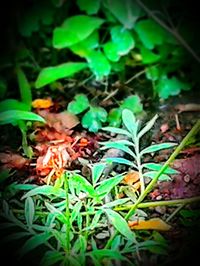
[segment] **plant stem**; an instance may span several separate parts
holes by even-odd
[[[66,252],[67,254],[65,255],[69,255],[70,249],[70,217],[69,200],[69,190],[68,175],[66,171],[64,174],[65,175],[64,178],[64,186],[66,194],[66,217],[67,221],[66,228]]]
[[[143,193],[145,189],[145,185],[142,171],[141,159],[140,158],[141,156],[140,155],[139,148],[140,150],[139,143],[139,137],[138,139],[136,135],[133,140],[135,144],[135,146],[136,160],[138,169],[140,182],[141,188],[141,194]]]
[[[184,138],[179,145],[171,155],[169,158],[158,172],[157,174],[148,185],[144,191],[145,192],[141,193],[134,205],[131,208],[125,217],[125,220],[128,220],[134,213],[138,206],[141,202],[153,188],[156,183],[161,175],[172,162],[180,152],[185,146],[188,142],[190,138],[198,132],[200,128],[200,120],[198,120],[191,130],[189,132]],[[116,232],[111,236],[106,245],[105,248],[109,248],[111,245],[113,240],[116,236],[118,233],[118,231],[114,231]]]

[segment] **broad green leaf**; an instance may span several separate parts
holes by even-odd
[[[22,256],[31,251],[37,247],[43,244],[45,245],[47,243],[48,239],[52,237],[52,236],[51,232],[46,232],[38,234],[37,234],[28,239],[25,243],[20,250],[20,255]]]
[[[65,198],[66,197],[66,193],[64,189],[58,188],[52,187],[54,186],[46,185],[42,185],[44,186],[39,186],[35,188],[34,188],[25,194],[22,198],[22,199],[33,196],[38,195],[44,195],[49,196],[54,195],[61,198]]]
[[[104,209],[104,210],[108,216],[112,224],[117,230],[120,233],[128,239],[130,240],[134,240],[135,239],[135,235],[131,230],[128,225],[125,219],[120,215],[116,212],[110,209]]]
[[[17,66],[16,71],[18,82],[18,84],[20,92],[22,102],[26,104],[30,108],[26,111],[30,111],[31,110],[32,96],[31,87],[23,70],[19,67],[18,68]]]
[[[12,110],[16,110],[27,111],[29,110],[29,106],[26,104],[15,99],[7,99],[0,102],[0,112],[2,112]]]
[[[101,196],[102,197],[103,195],[103,197],[108,194],[111,190],[112,189],[119,183],[121,182],[121,180],[125,177],[122,175],[119,175],[115,176],[115,177],[104,180],[102,182],[98,183],[98,185],[95,190],[97,194]]]
[[[58,27],[54,29],[53,36],[53,45],[54,47],[59,49],[68,47],[77,43],[85,39],[95,30],[99,28],[104,21],[103,19],[97,17],[93,17],[84,15],[76,15],[78,16],[73,16],[65,20],[61,27]],[[81,29],[80,31],[80,27],[81,25]]]
[[[135,154],[130,148],[123,144],[114,142],[113,143],[111,142],[107,144],[100,148],[102,150],[108,149],[112,148],[121,150],[127,153],[133,157],[135,158],[136,156]]]
[[[130,139],[132,136],[132,134],[127,131],[127,130],[119,128],[111,127],[102,127],[101,130],[108,131],[112,133],[124,135],[128,136]]]
[[[122,110],[119,108],[114,108],[110,110],[108,114],[107,122],[109,123],[109,126],[114,127],[119,127],[121,126],[122,118],[121,119],[122,114]]]
[[[92,174],[92,181],[93,185],[95,185],[97,181],[98,181],[102,174],[106,166],[106,163],[97,163],[93,164],[91,168]]]
[[[155,81],[158,80],[161,74],[160,72],[161,72],[159,67],[157,66],[151,66],[146,68],[146,73],[145,71],[146,77],[147,79]]]
[[[108,157],[104,159],[107,163],[114,163],[123,164],[133,167],[137,169],[137,167],[134,163],[129,160],[122,158],[112,157]]]
[[[98,47],[99,45],[99,33],[95,30],[94,32],[85,39],[84,40],[79,42],[75,44],[70,46],[69,49],[74,53],[80,56],[85,58],[90,52],[92,50]]]
[[[25,216],[26,222],[29,228],[30,227],[32,226],[35,214],[35,205],[33,199],[31,197],[27,197],[25,201]]]
[[[152,128],[155,123],[155,122],[158,117],[157,113],[152,119],[148,122],[147,123],[138,134],[138,138],[140,138],[145,134]]]
[[[118,52],[118,48],[116,44],[114,42],[110,41],[108,42],[103,45],[103,49],[106,56],[109,60],[113,62],[117,62],[120,58],[120,54]]]
[[[143,167],[150,170],[159,171],[163,166],[162,164],[152,163],[146,163],[141,166]],[[168,168],[163,172],[166,174],[177,174],[180,173],[176,170],[170,167],[166,167]]]
[[[148,177],[152,179],[156,176],[158,172],[154,171],[150,171],[143,174],[144,177]],[[160,175],[158,180],[161,181],[169,181],[172,179],[166,174],[162,174]]]
[[[90,110],[84,114],[83,118],[82,116],[82,122],[81,120],[82,125],[84,128],[88,128],[89,131],[93,132],[97,132],[102,126],[102,122],[106,122],[107,114],[106,110],[104,108],[100,107],[96,107],[90,106]]]
[[[47,266],[55,265],[56,264],[57,266],[57,263],[63,261],[65,257],[62,253],[56,250],[52,251],[46,251],[40,263],[40,265]]]
[[[11,123],[17,123],[17,121],[24,120],[37,121],[45,123],[45,120],[40,116],[32,112],[17,110],[9,110],[0,113],[0,125],[3,125]]]
[[[123,0],[125,1],[117,0],[105,0],[104,3],[105,7],[118,19],[120,23],[122,23],[124,27],[128,29],[132,29],[134,27],[136,20],[140,17],[141,13],[141,9],[137,4],[135,1],[129,0]]]
[[[175,77],[169,78],[166,76],[162,76],[162,78],[161,78],[156,86],[156,91],[161,98],[166,99],[170,96],[178,95],[179,94],[181,90],[185,90],[189,89],[191,85],[189,83],[180,81],[180,80]]]
[[[77,0],[77,5],[79,6],[80,10],[85,11],[87,11],[85,12],[89,15],[96,14],[98,11],[100,7],[101,1],[102,0],[97,0],[93,1],[89,0]]]
[[[134,138],[136,135],[138,127],[138,123],[137,123],[134,115],[133,112],[128,109],[124,109],[122,112],[122,119],[123,123],[127,129],[132,135]]]
[[[67,110],[68,111],[74,114],[78,114],[86,110],[89,106],[89,101],[86,95],[82,94],[78,94],[75,96],[75,100],[71,101],[68,105]]]
[[[53,82],[59,79],[71,76],[87,67],[87,65],[88,64],[79,62],[73,63],[74,62],[70,62],[62,64],[53,67],[49,67],[42,69],[37,78],[35,85],[36,88],[40,88]]]
[[[83,205],[81,201],[79,201],[73,206],[73,210],[71,214],[71,222],[73,222],[76,218],[80,212],[82,205]]]
[[[72,182],[76,184],[80,190],[84,190],[83,191],[88,193],[90,197],[96,197],[97,195],[97,194],[95,190],[92,185],[88,182],[86,178],[82,177],[81,175],[75,174],[74,173],[72,180]]]
[[[96,77],[96,80],[102,80],[104,77],[109,75],[111,70],[111,66],[109,62],[103,53],[100,51],[91,50],[87,56],[86,57],[87,60],[90,68],[93,73]]]
[[[163,143],[159,144],[155,144],[148,147],[144,149],[140,152],[140,156],[141,155],[148,153],[152,153],[160,150],[167,149],[171,148],[177,145],[177,143]]]
[[[143,108],[142,103],[141,105],[141,101],[138,95],[131,95],[133,96],[128,96],[123,102],[121,106],[122,109],[128,109],[130,110],[135,114],[142,112]]]
[[[116,26],[111,29],[111,38],[113,42],[116,46],[117,48],[117,52],[120,56],[128,54],[130,50],[134,48],[135,44],[135,42],[131,33],[129,30],[124,29],[124,27],[120,26]]]
[[[143,64],[152,64],[157,62],[161,59],[161,55],[158,53],[159,54],[152,52],[154,51],[149,50],[143,46],[141,47],[140,48],[141,56]]]
[[[138,33],[139,37],[143,44],[147,49],[152,49],[157,45],[162,45],[167,39],[169,35],[160,25],[153,20],[151,19],[143,19],[145,20],[140,20],[140,21],[136,23],[135,28],[136,32]]]

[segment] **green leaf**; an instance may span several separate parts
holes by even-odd
[[[100,51],[91,50],[86,57],[87,60],[90,68],[96,77],[96,80],[102,80],[104,77],[109,75],[111,70],[111,66],[109,62],[103,53]]]
[[[7,85],[6,81],[1,77],[3,76],[0,76],[0,99],[4,98],[5,95],[7,90]]]
[[[31,87],[23,70],[19,67],[17,67],[16,70],[18,82],[19,87],[20,91],[21,99],[23,103],[28,104],[26,105],[29,106],[28,112],[29,111],[31,110],[32,96]]]
[[[106,166],[106,164],[104,163],[96,163],[94,164],[93,164],[91,169],[92,171],[92,179],[93,185],[95,185],[97,181],[98,181],[102,174]]]
[[[136,23],[135,28],[136,32],[138,33],[139,37],[143,44],[147,49],[153,49],[156,45],[160,45],[164,43],[167,39],[169,35],[160,25],[153,20],[151,19],[144,19]]]
[[[145,71],[146,77],[147,79],[155,81],[159,79],[160,77],[161,72],[158,66],[151,66],[146,68],[146,73]]]
[[[74,62],[70,62],[62,64],[61,64],[57,66],[44,68],[39,74],[35,83],[35,87],[38,88],[40,88],[57,80],[63,78],[67,77],[72,76],[76,73],[87,67],[87,65],[88,64],[79,62],[73,63]]]
[[[98,223],[103,212],[103,210],[99,209],[101,210],[96,211],[96,212],[91,222],[90,226],[90,230],[94,230],[97,226],[98,228]]]
[[[79,201],[73,206],[73,210],[71,214],[71,222],[73,222],[76,218],[80,212],[81,209],[83,204],[81,203],[83,202]]]
[[[124,204],[130,200],[129,198],[124,198],[122,199],[118,199],[104,204],[102,207],[107,208],[112,208],[116,206],[123,205]]]
[[[24,120],[37,121],[45,123],[45,120],[40,116],[32,112],[17,110],[9,110],[0,113],[0,125],[3,125],[11,123],[17,123],[17,121]]]
[[[117,52],[120,56],[128,54],[130,50],[134,48],[135,44],[135,42],[131,33],[129,30],[124,29],[124,27],[120,26],[116,26],[111,29],[111,38],[113,42],[116,46],[117,48]]]
[[[131,95],[133,96],[128,96],[123,102],[121,106],[122,109],[128,109],[130,110],[135,114],[139,113],[143,111],[143,104],[142,106],[141,101],[138,95]]]
[[[150,171],[143,174],[144,177],[148,177],[152,179],[156,176],[158,172],[156,171]],[[158,180],[161,181],[171,181],[171,178],[166,174],[162,174],[160,175]]]
[[[37,195],[44,195],[49,196],[54,195],[61,198],[65,198],[66,197],[66,193],[64,189],[58,188],[53,187],[53,186],[48,185],[44,185],[42,186],[41,186],[34,188],[25,194],[22,198],[23,199],[27,197],[29,197]]]
[[[32,226],[35,214],[35,205],[33,199],[31,197],[27,197],[25,201],[25,216],[26,222],[29,228],[30,227]]]
[[[148,147],[144,149],[140,152],[140,156],[141,155],[148,153],[153,153],[160,150],[167,149],[171,148],[177,145],[177,143],[163,143],[159,144],[155,144]]]
[[[135,145],[134,146],[133,142],[123,139],[119,140],[121,139],[117,140],[114,142],[116,144],[113,145],[117,144],[120,144],[134,147]],[[102,142],[99,142],[99,144],[106,145],[111,145],[114,143],[112,142],[114,141],[106,141]]]
[[[119,183],[121,182],[121,181],[124,177],[124,176],[120,174],[120,175],[115,176],[115,177],[104,180],[102,182],[98,183],[98,185],[95,190],[96,190],[96,193],[102,197],[103,195],[103,197],[108,194],[111,190],[112,189]]]
[[[141,55],[143,64],[152,64],[158,62],[161,58],[160,54],[155,53],[142,46],[141,48],[140,46]]]
[[[79,7],[81,11],[85,11],[88,15],[96,14],[98,11],[100,7],[101,1],[102,0],[89,1],[91,0],[77,0],[77,4]]]
[[[126,258],[125,257],[121,255],[120,251],[116,250],[104,249],[101,250],[99,249],[95,250],[94,250],[89,253],[90,256],[90,254],[94,256],[99,260],[97,261],[99,261],[104,258],[110,259],[121,260],[126,260]],[[96,264],[99,265],[103,265],[101,264]],[[94,264],[95,266],[97,265],[95,264]]]
[[[52,235],[51,232],[43,232],[45,233],[41,233],[33,236],[27,240],[20,250],[20,255],[22,256],[39,246],[39,245],[46,244],[49,238],[53,236]]]
[[[123,164],[133,167],[137,169],[137,167],[134,163],[129,160],[122,158],[112,157],[108,157],[103,160],[106,161],[108,163],[114,163]]]
[[[106,56],[109,60],[113,62],[117,62],[120,58],[120,54],[119,56],[117,45],[114,42],[110,41],[108,42],[103,45],[103,49]]]
[[[67,217],[57,208],[56,208],[51,204],[47,202],[45,202],[45,206],[47,207],[48,211],[49,211],[57,217],[63,224],[67,224],[68,222]]]
[[[97,195],[96,191],[95,190],[91,184],[86,180],[88,179],[86,179],[80,175],[76,174],[74,174],[72,179],[71,181],[77,186],[78,186],[79,189],[85,191],[83,192],[87,192],[91,197],[96,197]]]
[[[146,163],[141,166],[143,167],[150,170],[159,171],[163,166],[162,164],[152,163]],[[180,173],[176,170],[170,167],[166,167],[168,168],[163,172],[166,174],[177,174]]]
[[[124,135],[128,136],[130,139],[132,136],[132,134],[127,131],[128,130],[112,127],[102,127],[101,130],[108,131],[112,133]]]
[[[133,112],[128,109],[124,109],[122,112],[122,119],[123,123],[129,132],[135,137],[137,132],[138,127],[138,123],[137,123],[134,115]]]
[[[58,262],[63,261],[65,257],[64,257],[60,251],[55,250],[53,251],[46,251],[40,263],[40,265],[47,266],[55,265],[56,263],[56,266]]]
[[[128,239],[130,240],[134,240],[135,239],[135,235],[131,230],[128,225],[125,219],[120,215],[116,212],[110,209],[104,209],[104,210],[108,216],[110,221],[111,221],[112,225],[124,236]]]
[[[92,132],[97,132],[102,126],[102,122],[105,122],[107,117],[107,113],[105,109],[100,107],[96,107],[90,106],[90,110],[86,113],[84,115],[82,118],[81,122],[83,127],[85,128],[89,128],[87,129]]]
[[[89,102],[87,96],[83,94],[78,94],[75,96],[75,100],[71,101],[68,105],[67,110],[68,111],[74,114],[78,114],[86,110],[89,106]]]
[[[7,99],[0,102],[0,112],[8,111],[9,110],[16,110],[27,111],[29,110],[29,106],[26,104],[15,99]]]
[[[122,23],[124,27],[128,29],[132,29],[134,27],[136,20],[140,17],[141,13],[141,9],[137,4],[135,1],[129,0],[122,1],[120,0],[105,0],[104,3],[105,7],[118,19],[120,23]]]
[[[119,108],[114,108],[110,110],[108,116],[107,120],[109,124],[109,126],[114,127],[120,127],[122,119],[121,117],[122,115],[122,110]]]
[[[179,94],[181,90],[185,90],[189,89],[191,85],[189,83],[180,81],[179,79],[175,77],[169,78],[166,76],[162,76],[162,78],[161,78],[156,86],[156,91],[159,95],[161,98],[166,99],[170,96],[178,95]]]
[[[58,27],[54,29],[53,36],[53,45],[54,47],[59,49],[68,47],[77,43],[85,39],[95,30],[99,28],[104,21],[104,20],[97,17],[92,17],[84,15],[76,15],[78,16],[73,16],[65,20],[61,27]],[[80,28],[80,24],[81,26],[81,31]]]
[[[158,117],[157,113],[152,119],[148,122],[147,123],[138,134],[138,138],[140,138],[145,134],[152,128],[155,123],[155,122]]]
[[[99,34],[96,30],[91,34],[88,37],[82,41],[79,42],[75,44],[70,46],[69,49],[74,53],[80,56],[81,57],[87,57],[87,56],[90,52],[92,50],[98,47],[99,45]]]

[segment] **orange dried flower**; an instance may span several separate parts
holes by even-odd
[[[54,103],[52,102],[51,98],[46,98],[48,99],[36,99],[32,102],[32,106],[33,108],[37,108],[41,109],[39,108],[46,109],[50,107],[53,106]]]

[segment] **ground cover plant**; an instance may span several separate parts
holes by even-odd
[[[14,31],[6,40],[11,44],[2,55],[0,62],[0,124],[1,128],[0,171],[0,200],[1,216],[0,229],[2,254],[8,262],[17,264],[46,265],[178,265],[197,255],[199,225],[198,221],[200,213],[198,208],[200,198],[199,135],[200,128],[198,95],[199,78],[197,67],[200,61],[188,27],[193,23],[184,15],[181,3],[156,1],[149,4],[145,1],[96,0],[98,1],[78,0],[73,2],[52,0],[52,1],[30,1],[30,7],[24,2],[18,6],[13,25],[6,26]],[[176,10],[178,16],[173,15]]]

